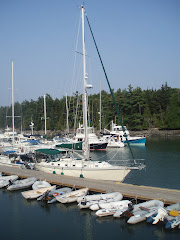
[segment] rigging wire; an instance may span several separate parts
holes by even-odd
[[[101,56],[99,51],[95,40],[94,35],[91,28],[87,15],[86,11],[85,13],[86,19],[87,19],[88,25],[90,29],[91,34],[96,48],[100,61],[105,75],[105,79],[106,78],[109,89],[114,103],[115,105],[116,111],[119,119],[122,126],[123,132],[125,132],[125,135],[127,143],[131,153],[133,159],[135,164],[136,164],[136,159],[135,161],[134,155],[130,146],[125,130],[122,120],[120,116],[119,110],[116,103],[113,92],[110,85],[105,69],[104,65],[102,61]]]

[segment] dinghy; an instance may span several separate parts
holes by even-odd
[[[13,182],[14,181],[18,179],[18,176],[16,175],[10,175],[12,176],[8,176],[8,178],[4,179],[0,179],[0,188],[2,188],[12,184]]]
[[[165,208],[161,207],[163,208],[158,209],[158,211],[152,216],[148,217],[146,221],[149,223],[156,224],[160,221],[163,221],[165,224],[165,228],[168,229],[172,229],[178,226],[180,226],[180,203],[176,203],[176,204],[171,205]]]
[[[146,218],[149,214],[151,215],[156,212],[159,208],[164,207],[164,203],[162,201],[156,200],[149,200],[151,201],[146,201],[146,202],[135,205],[134,204],[134,208],[132,212],[133,216],[131,216],[127,222],[127,223],[131,224],[135,224],[145,220]]]
[[[11,176],[18,176],[16,175],[9,175],[7,176],[0,176],[0,180],[12,180],[10,179],[14,177]]]
[[[132,203],[128,200],[123,200],[121,201],[107,203],[99,204],[100,208],[101,208],[103,209],[99,209],[96,213],[96,216],[100,217],[107,216],[111,216],[115,214],[117,210],[120,210],[124,212],[125,211],[128,209],[128,205]]]
[[[165,208],[162,208],[158,209],[158,211],[152,215],[148,217],[147,217],[146,221],[149,223],[156,224],[160,221],[164,221],[166,217],[166,221],[167,219],[172,220],[172,217],[170,216],[173,210],[179,211],[180,209],[180,203],[177,203],[175,204],[170,205]],[[170,214],[168,217],[169,212]]]
[[[78,203],[79,208],[90,208],[92,210],[97,210],[99,209],[99,205],[98,204],[100,203],[113,202],[122,200],[123,196],[121,193],[117,192],[111,192],[113,193],[98,194],[90,195],[86,196],[78,197],[77,201],[79,204]],[[92,209],[91,207],[92,205]]]
[[[45,187],[34,190],[25,191],[21,193],[24,198],[29,199],[34,199],[39,197],[45,193],[45,192],[50,191],[56,188],[56,184],[55,186]]]
[[[168,229],[172,229],[178,226],[179,226],[180,229],[180,213],[178,216],[173,218],[173,219],[167,221],[165,225],[165,228]]]
[[[52,195],[52,198],[50,200],[49,199],[47,203],[53,203],[57,201],[56,197],[60,195],[62,195],[69,192],[72,192],[72,189],[67,187],[63,187],[65,188],[56,189],[55,191],[51,191]]]
[[[37,180],[35,177],[31,177],[26,179],[20,180],[16,180],[15,183],[14,181],[12,185],[7,188],[7,190],[11,191],[16,190],[23,189],[31,187],[33,183]]]
[[[128,205],[127,203],[127,206],[122,209],[118,209],[114,214],[113,217],[120,218],[118,217],[122,217],[126,215],[126,213],[131,213],[132,209],[133,211],[133,205],[131,201]]]
[[[85,196],[87,194],[88,190],[88,188],[85,188],[81,189],[67,193],[66,193],[61,196],[56,196],[56,200],[62,203],[69,203],[77,201],[77,198],[81,196]]]
[[[38,180],[40,181],[36,181],[32,186],[32,189],[35,190],[42,188],[52,187],[51,186],[51,184],[46,181],[42,180]]]

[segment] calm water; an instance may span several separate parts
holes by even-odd
[[[100,219],[97,218],[94,213],[87,209],[83,210],[79,210],[76,204],[65,205],[58,203],[49,205],[44,202],[38,202],[35,200],[27,200],[22,197],[21,191],[9,192],[1,188],[0,193],[1,223],[1,239],[4,240],[9,239],[17,240],[48,239],[83,239],[88,240],[101,239],[105,240],[114,239],[124,239],[137,240],[141,239],[152,240],[158,239],[167,240],[175,240],[180,239],[180,229],[175,229],[171,231],[165,230],[162,225],[153,226],[148,224],[145,222],[134,225],[128,225],[124,219],[113,219],[113,217],[108,217]],[[146,147],[134,147],[133,152],[137,158],[146,158],[146,170],[138,171],[129,175],[125,182],[129,183],[165,187],[180,189],[180,147],[179,149],[180,139],[148,139]],[[126,148],[120,150],[118,153],[118,158],[124,159],[130,154]],[[101,157],[106,153],[92,153],[97,158]],[[116,152],[107,150],[108,156],[113,156]]]

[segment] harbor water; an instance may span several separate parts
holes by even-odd
[[[1,222],[1,240],[7,240],[11,239],[16,240],[24,240],[41,239],[45,240],[54,239],[79,239],[92,240],[101,239],[105,240],[114,239],[121,239],[140,240],[138,239],[155,240],[159,239],[166,240],[175,240],[180,239],[180,229],[166,230],[162,224],[156,225],[147,224],[146,222],[139,223],[135,225],[131,225],[127,224],[126,219],[115,219],[112,217],[97,218],[94,212],[88,209],[82,210],[78,208],[76,203],[66,205],[60,203],[48,204],[45,202],[38,202],[35,200],[27,200],[23,198],[20,191],[9,192],[5,189],[0,189]],[[134,184],[167,188],[180,189],[180,138],[148,138],[146,147],[134,146],[132,149],[136,158],[142,158],[146,159],[146,169],[139,171],[132,171],[127,177],[124,182]],[[117,154],[114,149],[103,152],[91,153],[92,158],[106,160],[114,156],[115,159],[126,159],[130,158],[130,153],[127,147],[119,150]]]

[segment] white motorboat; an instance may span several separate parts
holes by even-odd
[[[145,218],[149,216],[149,214],[151,215],[160,208],[163,207],[164,207],[164,203],[162,201],[156,200],[149,200],[151,201],[146,201],[146,202],[135,205],[134,204],[134,208],[132,212],[133,216],[132,216],[128,219],[127,223],[131,224],[135,224],[145,220],[147,219]]]
[[[137,145],[145,145],[146,143],[146,137],[143,136],[131,137],[129,131],[128,131],[126,126],[123,126],[123,127],[120,125],[114,124],[112,120],[111,130],[105,129],[104,128],[104,133],[102,133],[104,138],[107,139],[113,136],[116,140],[118,142],[122,142],[126,144],[127,142],[126,138],[127,138],[130,144]],[[124,131],[123,129],[124,127]]]
[[[55,186],[46,187],[40,188],[38,188],[34,190],[25,191],[21,193],[24,198],[29,199],[34,199],[39,197],[45,193],[50,191],[56,188],[56,184]]]
[[[36,181],[32,186],[32,189],[35,190],[42,188],[52,187],[51,186],[51,184],[46,181],[42,180],[38,180],[40,181]]]
[[[123,148],[125,145],[123,141],[119,137],[115,135],[116,136],[110,135],[105,135],[102,137],[108,141],[107,149],[108,148]]]
[[[117,201],[122,200],[123,196],[121,193],[117,192],[111,192],[113,193],[97,194],[89,195],[78,197],[77,201],[80,209],[83,208],[90,208],[92,210],[97,210],[99,209],[99,205],[100,203]]]
[[[83,196],[87,194],[88,190],[88,188],[85,188],[81,189],[74,191],[66,193],[61,196],[56,196],[56,200],[62,203],[69,203],[77,201],[77,199],[79,196]]]
[[[132,204],[131,201],[127,200],[122,200],[122,201],[106,203],[102,204],[99,204],[99,205],[101,209],[100,209],[96,212],[96,216],[100,217],[107,216],[111,216],[115,214],[117,210],[121,210],[123,212],[127,210],[130,203],[131,204]]]
[[[36,181],[38,180],[34,177],[30,177],[25,179],[19,180],[15,180],[17,181],[13,182],[13,184],[8,187],[7,190],[11,191],[16,190],[28,188],[32,186],[35,181]]]
[[[87,127],[87,131],[89,147],[90,150],[106,150],[106,148],[108,144],[107,140],[103,138],[101,138],[99,139],[96,134],[95,135],[94,128],[92,127]],[[76,135],[75,133],[74,140],[77,142],[84,142],[85,140],[85,129],[82,124],[81,126],[79,123],[79,128],[77,128]]]
[[[24,162],[20,159],[9,158],[9,156],[4,155],[0,155],[0,165],[15,167],[21,168],[25,168]]]
[[[16,175],[12,175],[8,176],[0,177],[0,188],[2,188],[12,184],[13,182],[14,181],[18,179],[18,176]]]

